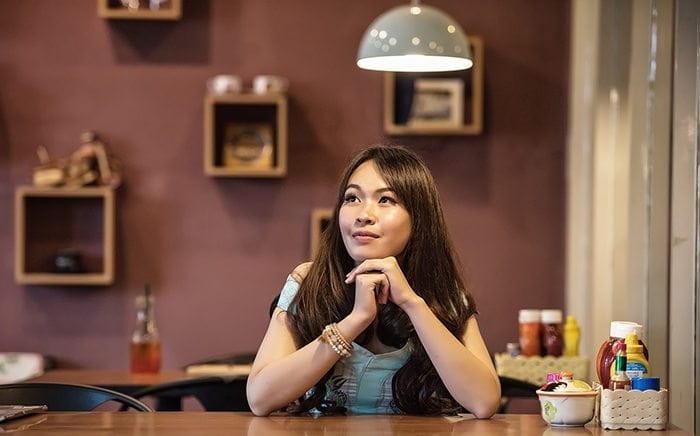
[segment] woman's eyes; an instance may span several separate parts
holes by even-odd
[[[398,200],[390,196],[381,196],[378,201],[379,204],[398,204]],[[358,202],[359,200],[358,196],[354,194],[346,194],[344,197],[343,202],[346,203],[351,203]]]

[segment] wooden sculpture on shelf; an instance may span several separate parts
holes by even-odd
[[[116,188],[121,184],[121,176],[116,163],[107,152],[105,144],[95,131],[86,131],[81,136],[81,146],[67,158],[51,159],[45,147],[41,146],[36,150],[41,164],[33,169],[33,184],[41,187],[77,187],[93,185],[108,186]]]

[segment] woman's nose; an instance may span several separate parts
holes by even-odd
[[[376,219],[374,211],[372,205],[366,205],[360,210],[358,215],[356,219],[356,222],[364,224],[373,223]]]

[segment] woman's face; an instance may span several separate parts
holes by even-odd
[[[398,256],[404,249],[411,234],[411,218],[402,201],[382,177],[373,161],[365,161],[351,175],[345,188],[344,198],[339,213],[339,225],[344,244],[351,258],[358,264],[367,259],[376,259],[391,256]]]

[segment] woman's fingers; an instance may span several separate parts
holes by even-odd
[[[372,272],[371,273],[359,274],[355,275],[354,278],[357,290],[362,289],[363,294],[361,298],[371,293],[373,298],[371,299],[376,303],[385,304],[388,300],[390,283],[385,274]]]
[[[346,276],[345,282],[350,283],[354,281],[356,276],[360,274],[373,273],[388,273],[393,267],[398,267],[395,257],[388,257],[383,259],[369,259],[364,261],[350,271]]]
[[[377,289],[375,287],[375,292],[377,296],[377,299],[378,303],[383,305],[387,303],[389,295],[389,287],[388,280],[386,284],[378,285]]]

